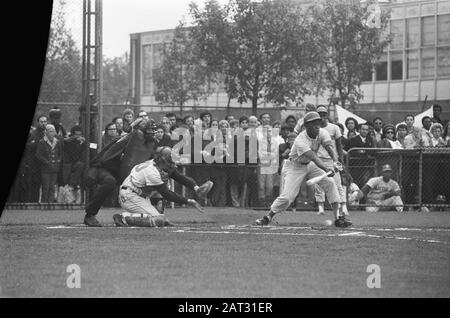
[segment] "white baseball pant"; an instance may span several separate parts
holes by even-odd
[[[156,216],[160,215],[157,209],[151,204],[150,200],[142,197],[130,189],[128,188],[126,189],[120,189],[119,196],[119,202],[122,208],[131,213],[148,214],[146,215]]]
[[[371,200],[378,206],[372,207],[366,207],[366,211],[369,212],[377,212],[382,208],[386,208],[394,206],[398,212],[403,212],[403,204],[402,200],[400,196],[394,196],[384,200]]]
[[[279,196],[274,201],[271,207],[271,212],[277,213],[285,211],[295,199],[299,192],[302,182],[307,178],[311,178],[325,174],[323,170],[317,167],[316,163],[311,162],[306,165],[294,165],[291,161],[287,161],[284,166],[283,169],[285,173],[283,190]],[[318,182],[324,190],[329,200],[330,204],[339,202],[340,200],[337,188],[333,178],[327,177]]]
[[[340,203],[345,203],[346,201],[346,193],[342,185],[340,173],[336,172],[333,177],[334,180],[336,184],[340,198]],[[314,185],[315,196],[316,202],[325,202],[325,193],[318,183]],[[326,167],[330,169],[334,169],[334,163],[332,159],[330,158],[320,158]]]

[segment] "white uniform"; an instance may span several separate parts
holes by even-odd
[[[386,207],[395,206],[397,211],[402,212],[403,210],[403,204],[402,200],[400,196],[393,196],[387,199],[384,199],[384,195],[389,192],[395,192],[400,190],[399,184],[395,181],[391,179],[386,183],[384,181],[382,176],[376,177],[370,179],[367,184],[371,189],[367,195],[367,199],[368,203],[375,203],[378,207],[366,207],[366,211],[371,212],[376,212],[380,209],[378,206]]]
[[[337,125],[331,123],[327,123],[327,126],[323,128],[329,132],[332,142],[333,149],[335,153],[337,153],[336,144],[336,140],[342,137],[340,129]],[[334,161],[324,147],[320,146],[318,153],[318,156],[322,161],[327,168],[334,169]],[[339,193],[340,199],[340,203],[346,202],[346,194],[342,185],[340,173],[335,173],[333,178],[334,178]],[[315,195],[316,202],[325,202],[325,193],[319,184],[314,185]]]
[[[153,216],[156,216],[160,214],[157,210],[145,196],[151,192],[151,186],[158,186],[164,184],[168,178],[164,173],[157,169],[153,160],[149,160],[135,166],[127,178],[125,179],[120,188],[119,197],[119,201],[122,207],[128,212],[133,213],[149,214]],[[150,187],[144,192],[143,187]]]
[[[320,128],[319,135],[314,139],[310,138],[305,130],[299,134],[295,140],[290,153],[290,158],[285,163],[283,167],[285,174],[284,185],[283,190],[279,197],[272,203],[271,210],[276,213],[285,211],[293,201],[299,193],[300,187],[304,179],[322,175],[326,173],[313,162],[306,158],[304,154],[308,151],[318,152],[320,145],[325,146],[331,144],[331,138],[328,132],[324,129]],[[330,203],[334,203],[339,202],[339,194],[335,183],[333,179],[328,177],[321,180],[319,183],[324,190]]]

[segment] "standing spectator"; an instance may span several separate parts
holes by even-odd
[[[122,118],[123,120],[123,131],[127,133],[131,132],[132,129],[131,124],[134,120],[134,111],[131,109],[128,108],[124,110]]]
[[[284,143],[286,143],[288,138],[288,135],[292,132],[294,132],[294,128],[285,124],[286,125],[282,125],[280,129],[280,136],[283,140]]]
[[[380,143],[382,139],[383,130],[383,121],[381,117],[376,117],[373,121],[374,132],[375,138],[374,142],[376,143]]]
[[[45,136],[38,142],[36,156],[41,165],[42,193],[41,202],[50,203],[54,202],[55,196],[55,187],[57,183],[57,176],[61,166],[63,152],[62,143],[56,136],[57,135],[55,127],[53,125],[47,124],[45,132]]]
[[[372,148],[373,146],[373,142],[368,135],[369,135],[369,125],[366,123],[361,123],[363,124],[359,124],[359,134],[354,137],[350,139],[347,147],[347,151],[352,148]]]
[[[429,131],[431,127],[432,122],[433,124],[431,117],[427,116],[424,116],[422,119],[422,126],[424,130]]]
[[[229,121],[230,128],[231,128],[233,134],[239,127],[239,120],[235,119],[233,119]]]
[[[167,146],[168,147],[172,147],[172,141],[170,136],[164,133],[165,129],[163,125],[159,125],[156,127],[155,138],[156,144],[155,149],[159,147]]]
[[[140,112],[139,110],[138,117],[136,118],[141,118],[147,120],[149,119],[149,117],[146,111],[141,110]]]
[[[249,121],[247,116],[241,116],[239,120],[239,125],[241,129],[245,132],[249,127]]]
[[[433,104],[433,117],[432,119],[433,123],[441,123],[439,124],[444,125],[444,123],[442,119],[441,120],[440,115],[442,111],[442,107],[438,104]]]
[[[112,122],[106,125],[104,132],[102,136],[102,148],[103,148],[119,136],[117,132],[116,124],[115,124]]]
[[[118,136],[122,136],[126,134],[127,133],[123,130],[124,124],[124,122],[122,117],[115,117],[112,119],[112,123],[114,123],[116,127]]]
[[[176,127],[177,122],[177,118],[175,114],[173,113],[168,113],[164,116],[169,120],[170,124],[170,131],[173,131]]]
[[[383,128],[382,139],[377,143],[376,147],[379,148],[388,148],[399,149],[403,148],[401,144],[397,143],[395,139],[395,128],[392,124],[388,124]]]
[[[191,136],[194,132],[194,117],[192,115],[188,115],[183,118],[183,122],[186,128],[190,130]]]
[[[407,114],[404,118],[405,124],[406,122],[407,129],[407,133],[408,135],[413,133],[413,132],[418,130],[417,128],[413,126],[415,121],[415,116],[411,114]]]
[[[294,115],[290,115],[286,117],[285,123],[288,127],[292,128],[292,132],[293,131],[297,123],[297,120],[295,116]]]
[[[252,115],[248,118],[249,122],[248,120],[249,129],[250,128],[256,129],[258,126],[258,121],[257,117]]]
[[[357,135],[358,133],[358,123],[356,119],[352,117],[348,117],[345,121],[345,126],[347,129],[348,130],[347,134],[347,138],[349,141],[352,137]],[[352,136],[349,135],[353,134],[352,135]]]
[[[445,141],[442,137],[443,132],[443,128],[442,124],[435,122],[437,123],[433,123],[430,128],[430,132],[432,136],[430,142],[430,146],[433,147],[444,147],[446,146],[446,142]]]
[[[35,130],[31,134],[30,138],[27,144],[27,148],[26,152],[29,157],[30,168],[30,175],[28,188],[29,188],[28,195],[26,202],[39,202],[39,193],[41,185],[41,179],[40,162],[36,156],[37,146],[39,142],[45,135],[45,128],[47,124],[47,116],[42,115],[38,117],[38,124]]]
[[[64,128],[61,123],[61,110],[57,107],[55,107],[49,111],[49,116],[50,122],[55,128],[56,133],[58,138],[63,139],[67,136],[66,130]]]
[[[164,130],[164,134],[169,136],[170,138],[171,136],[171,122],[168,117],[163,117],[161,120],[160,124],[163,126]]]
[[[260,115],[259,119],[262,126],[270,125],[271,123],[271,118],[269,113],[264,113]]]
[[[85,155],[85,139],[83,136],[83,132],[81,126],[75,126],[71,128],[71,132],[70,136],[64,140],[63,155],[63,168],[62,177],[63,181],[62,184],[69,186],[71,191],[77,191],[81,186],[82,177],[84,169]]]
[[[210,128],[210,124],[211,124],[212,117],[211,113],[207,112],[203,112],[201,113],[200,113],[199,117],[202,122],[202,126],[205,130],[206,129]]]

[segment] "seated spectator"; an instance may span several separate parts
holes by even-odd
[[[357,135],[358,133],[358,123],[356,119],[352,117],[348,117],[345,121],[345,126],[347,129],[348,130],[347,134],[347,138],[349,141],[352,137]],[[349,135],[352,134],[351,136]]]
[[[411,134],[416,131],[420,131],[421,129],[417,127],[414,126],[415,118],[415,116],[411,114],[407,114],[404,118],[405,123],[407,127],[407,133],[408,135]]]
[[[67,135],[66,131],[62,125],[61,122],[61,110],[57,107],[52,108],[49,113],[50,124],[54,126],[57,135],[55,136],[57,137],[61,140],[63,140]]]
[[[433,123],[431,118],[428,116],[424,116],[422,119],[422,126],[424,130],[429,131],[432,123]]]
[[[113,140],[117,138],[119,135],[118,136],[116,125],[113,123],[108,123],[105,128],[104,132],[102,136],[102,148],[103,148],[107,145]]]
[[[423,138],[424,135],[422,134],[421,130],[414,129],[410,129],[411,133],[408,133],[404,140],[404,148],[407,149],[411,149],[423,147],[427,147],[429,145],[428,140]]]
[[[172,147],[172,141],[170,136],[164,133],[165,131],[165,129],[163,125],[159,125],[156,127],[155,138],[156,143],[155,147],[161,147],[165,146]]]
[[[387,164],[382,167],[382,176],[371,178],[361,189],[358,199],[366,198],[366,203],[376,205],[374,206],[366,207],[366,211],[371,212],[376,212],[383,209],[391,210],[395,205],[395,209],[399,212],[403,212],[403,203],[401,197],[401,190],[399,184],[391,178],[392,174],[392,170],[391,165]]]
[[[381,141],[377,143],[377,148],[385,148],[402,149],[403,147],[400,142],[398,142],[395,138],[395,126],[390,124],[387,124],[383,129],[382,137]]]
[[[401,124],[397,126],[397,133],[396,137],[398,144],[402,146],[402,149],[405,149],[405,145],[404,140],[405,142],[405,138],[407,135],[407,128],[406,124]]]
[[[45,135],[38,143],[36,152],[36,156],[40,164],[41,177],[42,183],[42,189],[41,202],[48,203],[53,203],[55,200],[55,188],[57,184],[57,178],[62,160],[63,153],[62,142],[55,136],[57,135],[55,127],[52,125],[48,124],[45,131]]]
[[[384,124],[382,118],[380,117],[376,117],[373,121],[374,132],[375,140],[374,138],[375,143],[381,143],[383,132],[383,128]]]
[[[124,110],[122,118],[123,122],[123,130],[126,134],[127,133],[131,132],[132,128],[130,125],[133,123],[134,119],[134,111],[131,109],[128,108]]]
[[[126,134],[125,130],[124,132],[123,129],[123,124],[124,126],[123,118],[121,117],[115,117],[112,119],[112,123],[114,123],[116,125],[117,133],[118,136],[122,136]]]
[[[71,128],[70,136],[64,140],[63,155],[63,180],[62,185],[68,185],[70,191],[76,191],[81,188],[82,180],[82,176],[84,171],[85,153],[85,140],[81,126],[75,126]]]
[[[359,135],[356,136],[350,139],[348,143],[347,149],[344,149],[347,151],[352,148],[371,148],[375,145],[373,145],[373,141],[369,136],[369,127],[368,123],[361,123],[363,124],[359,124]]]

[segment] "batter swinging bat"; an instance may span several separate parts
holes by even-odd
[[[310,186],[316,184],[326,177],[327,177],[333,173],[332,171],[328,171],[328,172],[322,175],[314,177],[310,179],[306,182],[307,186]]]

